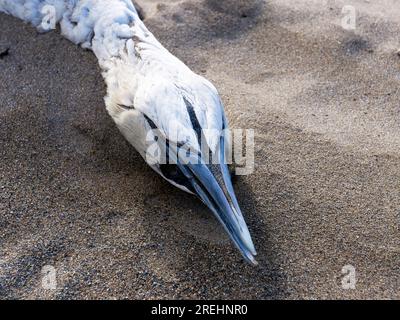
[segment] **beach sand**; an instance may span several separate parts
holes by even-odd
[[[63,39],[57,31],[39,35],[31,26],[0,13],[0,50],[11,49],[0,61],[0,298],[67,299],[144,299],[185,298],[212,299],[305,299],[400,298],[400,55],[400,5],[394,1],[228,0],[166,1],[139,1],[144,10],[146,25],[168,49],[195,71],[212,81],[220,92],[232,128],[255,129],[255,172],[235,179],[235,189],[258,252],[258,268],[246,264],[209,211],[196,199],[171,186],[152,171],[120,134],[104,108],[105,87],[94,55]],[[343,5],[353,5],[357,13],[356,30],[345,30],[341,25]],[[57,286],[54,291],[42,287],[42,266],[55,267]],[[344,290],[342,268],[347,265],[354,266],[356,277],[355,289]]]

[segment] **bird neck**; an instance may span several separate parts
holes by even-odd
[[[144,42],[152,44],[155,48],[162,47],[155,38],[147,29],[141,20],[134,6],[130,0],[45,0],[39,1],[35,0],[0,0],[0,11],[17,17],[25,21],[32,23],[38,30],[43,32],[55,29],[59,23],[62,35],[74,43],[80,45],[85,48],[93,50],[101,65],[116,56],[121,56],[123,52],[127,48],[126,44],[129,39],[135,39],[135,43]]]
[[[143,75],[155,74],[170,77],[177,74],[183,74],[190,71],[183,63],[164,48],[146,27],[139,17],[138,13],[130,0],[4,0],[0,0],[0,11],[17,17],[34,25],[40,31],[49,31],[56,28],[59,23],[62,35],[74,43],[93,51],[97,58],[107,85],[108,98],[106,102],[114,99],[119,102],[129,103],[134,95]]]

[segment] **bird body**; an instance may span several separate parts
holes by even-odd
[[[0,0],[0,11],[13,15],[36,26],[41,31],[45,31],[51,19],[60,24],[61,32],[65,37],[73,42],[93,51],[97,58],[107,86],[107,93],[105,103],[109,113],[126,139],[131,143],[153,169],[169,182],[187,192],[197,195],[210,209],[222,224],[247,261],[255,264],[255,249],[235,196],[227,166],[224,160],[226,151],[230,148],[229,141],[223,131],[228,128],[221,100],[216,89],[209,81],[193,72],[182,62],[162,46],[140,19],[136,10],[130,0]],[[220,161],[210,163],[206,160],[209,156]]]

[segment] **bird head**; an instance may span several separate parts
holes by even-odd
[[[125,52],[126,56],[116,60],[104,75],[108,85],[108,94],[105,100],[109,112],[125,137],[139,152],[149,165],[159,174],[173,185],[196,196],[213,212],[245,259],[252,264],[257,264],[255,258],[256,252],[251,237],[237,201],[226,159],[230,149],[228,126],[221,100],[216,89],[209,81],[193,72],[184,64],[156,42],[136,41],[132,40],[127,43]]]

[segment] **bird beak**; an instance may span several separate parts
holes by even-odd
[[[245,259],[253,265],[257,265],[255,258],[256,252],[248,229],[243,217],[236,198],[227,164],[222,161],[217,164],[208,164],[202,163],[190,164],[182,164],[178,162],[178,166],[182,172],[190,182],[194,189],[197,195],[202,201],[214,214],[223,226],[230,237]],[[224,159],[223,152],[224,148],[222,139],[222,144],[219,149],[222,156],[222,160]]]

